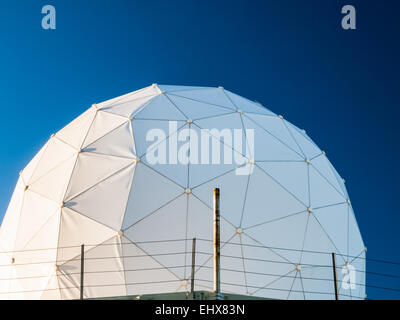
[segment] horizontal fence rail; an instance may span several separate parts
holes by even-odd
[[[190,292],[194,287],[212,290],[213,279],[204,276],[200,271],[209,270],[212,275],[212,240],[197,238],[197,248],[191,248],[193,239],[172,239],[148,241],[93,244],[85,244],[84,260],[81,256],[81,245],[52,248],[44,248],[9,251],[0,251],[0,297],[18,295],[29,293],[53,291],[74,291],[74,296],[79,296],[79,292],[83,293],[95,288],[119,287],[175,284],[180,287],[175,292]],[[221,264],[222,280],[225,274],[230,274],[231,281],[221,281],[222,291],[234,293],[236,288],[255,296],[262,291],[276,291],[304,295],[324,295],[334,297],[334,279],[332,275],[333,265],[329,263],[331,252],[305,250],[221,241],[221,259],[225,258],[231,260],[231,265]],[[293,261],[287,256],[279,260],[280,254],[276,255],[276,260],[243,254],[242,248],[252,248],[265,249],[275,253],[275,251],[293,253],[299,252],[313,254],[306,262]],[[375,259],[364,257],[362,252],[357,257],[335,252],[336,256],[350,264],[356,261],[398,267],[400,263],[383,259]],[[127,274],[141,274],[146,273],[148,277],[166,269],[177,279],[151,281],[128,281]],[[279,280],[291,279],[292,287],[286,288],[271,284],[255,285],[247,282],[249,276],[271,277]],[[369,279],[368,283],[350,280],[347,285],[382,290],[395,293],[400,297],[400,287],[382,285]],[[378,279],[400,279],[400,273],[368,271],[353,266],[354,272]],[[59,279],[64,279],[67,284],[55,288],[35,288],[35,280],[45,279],[55,275]],[[299,278],[303,287],[303,281],[312,281],[329,284],[329,290],[312,290],[293,288],[293,283]],[[365,297],[349,294],[341,290],[338,294],[339,298],[365,299]],[[125,276],[119,283],[108,283],[106,278],[116,274]],[[144,266],[137,261],[150,257],[158,266]],[[102,254],[97,253],[92,256],[93,250],[114,246],[112,255],[108,250]],[[168,245],[179,244],[181,247],[184,242],[185,250],[167,250]],[[168,263],[164,266],[161,262],[165,258],[175,261],[184,257],[184,263]],[[339,260],[336,267],[338,277],[347,264]],[[143,250],[143,244],[159,250],[150,254]],[[129,254],[128,246],[139,248],[140,254]],[[73,250],[71,258],[62,258],[64,250]],[[42,271],[51,265],[57,269],[54,273]],[[235,282],[233,274],[237,274],[246,283]],[[46,252],[51,252],[48,256],[54,255],[55,259],[46,259]],[[184,270],[184,277],[178,277],[179,271]],[[286,273],[287,267],[292,267],[293,271]],[[325,269],[331,272],[314,271]],[[282,265],[282,273],[277,271]],[[241,262],[240,267],[234,261]],[[109,264],[117,268],[108,268]],[[320,285],[325,289],[328,285]],[[271,265],[276,265],[271,271]],[[343,281],[339,278],[336,283]],[[157,248],[161,244],[164,248]],[[317,263],[310,263],[313,259]],[[196,259],[196,263],[191,263]]]

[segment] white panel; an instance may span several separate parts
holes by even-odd
[[[361,254],[365,247],[363,240],[359,231],[358,225],[356,220],[354,214],[353,210],[350,208],[349,217],[349,244],[348,242],[349,250],[348,255],[351,256],[358,256]]]
[[[246,285],[246,281],[244,264],[243,259],[240,235],[236,235],[230,242],[226,244],[221,247],[221,257],[220,262],[223,269],[221,272],[221,292],[231,292],[244,295],[248,293],[248,289]]]
[[[122,248],[120,242],[120,238],[117,236],[85,252],[84,259],[85,272],[84,281],[84,296],[88,298],[115,297],[126,295],[124,269],[124,265],[122,255]],[[60,273],[72,283],[76,284],[80,284],[81,254],[74,259],[60,266]]]
[[[22,171],[22,176],[23,182],[27,185],[29,184],[32,176],[39,162],[47,147],[48,143],[49,142],[47,142],[34,157],[29,163]]]
[[[92,143],[105,135],[116,128],[120,126],[124,123],[128,122],[127,118],[100,111],[98,111],[94,120],[86,137],[84,142],[83,147],[86,147]]]
[[[123,229],[127,228],[166,204],[177,197],[178,195],[183,194],[183,189],[168,179],[153,170],[142,163],[138,163],[136,168],[132,186],[127,205],[123,225]]]
[[[232,170],[227,173],[212,180],[197,187],[193,188],[192,193],[209,206],[211,209],[213,205],[213,188],[220,188],[221,195],[221,215],[236,226],[240,225],[242,215],[249,177],[244,175],[236,175],[235,170]]]
[[[65,199],[68,200],[77,195],[85,191],[109,177],[123,168],[133,163],[132,159],[118,157],[106,155],[102,155],[88,152],[83,152],[78,155],[75,167],[70,180],[66,194]]]
[[[309,166],[310,191],[311,207],[313,208],[346,202],[346,198],[337,190],[336,190],[334,186],[330,184],[330,182],[322,176],[311,166]]]
[[[278,252],[276,250],[268,248],[250,238],[246,234],[242,234],[241,239],[244,261],[244,267],[246,271],[246,281],[249,293],[253,293],[254,296],[263,296],[268,298],[281,297],[281,292],[276,292],[270,291],[267,295],[263,295],[263,291],[258,289],[257,287],[266,287],[276,281],[283,276],[293,271],[295,267],[295,264],[291,263]]]
[[[306,232],[308,228],[309,213],[300,213],[277,221],[271,222],[255,227],[244,229],[245,234],[246,234],[268,247],[277,248],[273,250],[284,258],[293,263],[300,263],[301,253]]]
[[[188,208],[187,239],[189,239],[187,243],[189,249],[191,249],[191,243],[190,239],[194,238],[198,239],[196,243],[196,265],[200,266],[206,262],[206,261],[211,259],[213,251],[213,214],[212,209],[208,207],[194,196],[190,195],[188,200]],[[229,236],[233,235],[233,230],[231,226],[227,231],[224,225],[221,229],[221,241],[226,241],[226,233],[229,232]],[[187,261],[191,261],[191,254],[187,254]],[[221,219],[221,224],[224,222]],[[189,273],[189,267],[187,271]]]
[[[325,231],[333,242],[340,253],[345,254],[347,253],[348,233],[348,204],[344,202],[344,204],[332,206],[314,210],[315,217],[319,222]]]
[[[53,275],[50,279],[47,285],[43,291],[43,293],[40,298],[42,300],[60,300],[61,298],[61,296],[59,288],[57,275]]]
[[[245,112],[262,114],[271,115],[275,115],[275,114],[271,112],[271,111],[255,102],[249,100],[233,93],[227,90],[225,90],[225,92],[229,98],[233,103],[236,107],[236,108]]]
[[[333,252],[338,252],[337,248],[336,248],[334,243],[327,233],[313,214],[311,214],[310,219],[308,223],[307,233],[305,239],[304,250],[311,251],[303,254],[303,262],[314,265],[325,264],[320,261],[328,262],[329,265],[331,265],[330,255],[328,258],[326,256],[331,254]],[[338,258],[338,264],[340,261]]]
[[[44,197],[28,189],[25,193],[24,198],[24,204],[21,212],[21,216],[19,222],[17,236],[15,244],[15,249],[19,250],[23,249],[26,244],[30,239],[36,235],[36,234],[48,220],[60,207],[59,204]]]
[[[163,94],[158,96],[153,99],[147,104],[145,108],[144,108],[135,115],[135,118],[139,119],[156,120],[178,120],[185,121],[186,117],[182,113],[171,101],[167,96]]]
[[[284,121],[276,116],[261,115],[249,113],[244,116],[248,118],[259,126],[261,130],[263,129],[267,131],[277,139],[297,153],[302,157],[302,152],[298,145],[289,131]]]
[[[254,160],[259,161],[298,161],[305,160],[296,150],[292,148],[282,140],[268,132],[268,128],[265,129],[256,124],[256,123],[245,116],[243,116],[243,121],[245,129],[254,131]]]
[[[301,271],[304,278],[311,278],[309,279],[303,279],[305,290],[311,292],[323,292],[319,295],[313,294],[306,294],[306,299],[333,299],[334,290],[333,281],[319,281],[318,278],[332,279],[332,263],[331,252],[338,252],[333,242],[321,226],[321,225],[313,214],[311,214],[308,224],[307,233],[304,244],[304,251],[302,257],[302,264],[304,264]],[[341,265],[345,262],[340,255],[337,255],[337,265]]]
[[[133,117],[150,103],[153,99],[157,97],[157,95],[148,95],[150,96],[145,96],[141,98],[133,98],[130,100],[128,99],[124,102],[117,102],[113,105],[109,107],[105,107],[101,109],[103,111],[114,114],[122,116],[127,118],[131,118]]]
[[[349,198],[344,182],[345,182],[344,179],[343,179],[332,165],[331,163],[330,165],[332,170],[341,189],[343,194],[348,198]]]
[[[135,158],[135,149],[134,142],[131,130],[131,124],[128,122],[124,124],[113,130],[86,147],[83,151],[116,156],[131,158]]]
[[[278,277],[267,283],[254,286],[252,290],[256,290],[251,293],[255,296],[268,297],[266,298],[272,297],[275,299],[283,300],[287,300],[296,272],[294,269],[293,271],[288,273],[281,277]]]
[[[22,210],[25,186],[24,185],[21,178],[19,178],[5,215],[2,222],[0,231],[1,239],[0,243],[2,247],[5,251],[10,251],[14,249],[15,241],[17,233],[19,220],[20,220],[20,214]]]
[[[317,171],[329,181],[331,185],[335,187],[335,189],[343,195],[343,197],[347,197],[345,193],[343,191],[332,169],[332,167],[329,161],[326,157],[325,155],[320,155],[312,160],[311,162],[313,166],[316,170]]]
[[[33,262],[40,262],[45,261],[50,262],[54,265],[56,261],[56,256],[58,245],[58,236],[59,232],[60,222],[61,209],[57,209],[55,213],[47,220],[23,248],[20,254],[25,256]]]
[[[179,129],[186,125],[186,121],[178,121],[174,122],[158,120],[151,121],[147,120],[134,119],[132,123],[133,134],[138,157],[143,157],[147,152],[150,148],[154,148],[162,143],[166,143],[166,139],[171,136],[172,137],[177,131]],[[154,141],[148,140],[147,136],[150,131],[156,129],[160,130],[164,133],[164,137],[156,137]],[[169,159],[169,153],[167,153],[167,159]],[[168,144],[166,147],[168,151]]]
[[[15,252],[13,256],[16,275],[20,278],[19,282],[24,291],[34,291],[27,296],[24,292],[24,299],[39,299],[42,294],[41,290],[49,290],[48,294],[57,292],[49,289],[49,283],[55,272],[57,248],[58,233],[60,213],[58,208],[58,212],[54,213],[46,223],[41,227],[24,247],[22,251]]]
[[[127,293],[129,295],[152,294],[157,293],[172,292],[176,289],[180,282],[180,280],[172,273],[153,258],[135,245],[128,239],[124,237],[122,240],[123,245],[122,248],[124,259],[125,273]]]
[[[92,107],[86,111],[65,127],[56,134],[60,139],[70,144],[75,148],[80,149],[87,133],[92,123],[96,113],[96,108]]]
[[[194,100],[181,97],[172,94],[167,96],[181,112],[188,118],[194,120],[203,118],[208,117],[223,115],[228,113],[232,113],[236,112],[229,108],[223,107],[209,104],[200,102]]]
[[[344,286],[341,286],[341,291],[338,292],[341,294],[351,295],[350,299],[355,300],[360,300],[365,299],[366,289],[366,274],[365,270],[366,264],[366,256],[365,251],[356,258],[351,259],[350,264],[354,269],[355,273],[355,278],[353,282],[354,288],[350,288],[346,290]],[[344,271],[339,271],[342,279],[344,275],[349,272],[344,268],[346,271],[346,273],[341,273]]]
[[[70,279],[66,276],[61,273],[58,276],[58,280],[59,284],[61,299],[65,300],[80,299],[80,294],[79,283],[72,283]],[[86,297],[84,296],[84,298],[88,298]]]
[[[257,165],[261,168],[284,188],[293,195],[306,206],[308,207],[310,206],[309,199],[308,170],[307,166],[309,166],[304,162],[258,162]]]
[[[120,104],[134,100],[156,95],[160,93],[160,89],[156,86],[148,86],[150,87],[143,88],[112,99],[105,101],[101,103],[97,104],[97,108],[102,109],[104,109],[115,105]]]
[[[62,142],[55,137],[53,137],[49,142],[39,162],[34,171],[29,183],[33,183],[54,168],[66,160],[70,159],[77,154],[77,150],[74,149],[70,146]]]
[[[334,288],[333,271],[331,267],[322,267],[302,266],[301,273],[305,294],[306,300],[314,299],[323,300],[331,300],[335,299],[334,292]],[[319,263],[328,266],[332,262],[330,254],[326,256],[325,261],[317,260],[319,261],[314,261],[314,264]],[[345,299],[341,295],[340,300]]]
[[[321,151],[310,138],[306,134],[296,127],[290,123],[284,120],[287,125],[288,128],[305,156],[309,159],[311,159],[316,156],[322,153],[321,152]]]
[[[190,139],[188,137],[185,142],[178,142],[178,137],[183,130],[187,130],[189,127],[189,125],[185,125],[176,132],[170,135],[166,131],[166,139],[156,146],[152,147],[148,147],[145,155],[141,157],[141,161],[162,175],[177,183],[182,187],[187,187],[189,180],[188,173],[189,175],[189,168],[188,168],[191,164],[180,163],[178,156],[178,151],[184,143],[189,143]],[[155,164],[153,157],[157,156],[164,151],[162,151],[162,147],[166,151],[166,155],[164,161],[159,161]],[[170,145],[176,144],[176,152],[170,152]],[[171,153],[175,153],[176,161],[171,163]],[[165,148],[160,145],[162,144],[165,145]],[[187,152],[192,152],[191,150]]]
[[[65,205],[73,210],[82,214],[117,231],[121,229],[123,219],[135,169],[135,163],[130,166],[125,168],[106,179],[95,185],[93,187],[67,202]]]
[[[60,204],[62,201],[75,164],[77,155],[76,155],[71,158],[65,161],[54,168],[53,169],[30,185],[30,190],[38,193]]]
[[[189,184],[191,188],[208,181],[237,168],[245,165],[246,157],[246,151],[245,136],[242,134],[242,145],[238,144],[234,150],[233,133],[229,135],[227,131],[221,131],[230,127],[241,130],[242,126],[239,115],[234,114],[218,117],[195,121],[191,128],[195,133],[198,140],[197,157],[193,157],[198,160],[196,164],[191,163],[189,170]],[[216,128],[219,132],[208,132],[204,130],[211,130]]]
[[[0,270],[1,274],[0,285],[0,300],[7,300],[9,297],[9,289],[10,279],[12,278],[13,270],[12,272],[13,267],[11,266],[11,262],[12,254],[7,252],[3,247],[0,247]]]
[[[281,218],[300,212],[304,211],[308,208],[299,201],[265,173],[256,166],[250,178],[244,210],[242,223],[244,227],[249,227],[261,223],[263,223]]]
[[[128,229],[124,231],[124,235],[165,267],[170,268],[170,271],[182,279],[184,278],[185,260],[185,241],[182,240],[186,238],[187,202],[187,196],[183,194],[180,197],[153,213]],[[170,240],[179,240],[177,241],[168,241]],[[158,255],[162,253],[165,255]]]
[[[216,88],[209,88],[202,90],[188,90],[171,93],[172,94],[202,102],[211,104],[231,109],[236,111],[236,108],[223,91],[222,89]]]
[[[290,300],[305,300],[306,298],[303,287],[303,280],[302,282],[300,271],[297,271],[294,276],[291,286],[288,293],[287,299]]]
[[[104,242],[116,235],[116,232],[104,225],[82,215],[67,208],[62,209],[59,237],[57,259],[59,264],[65,263],[68,260],[80,255],[81,249],[81,245],[85,243],[85,248],[88,250],[99,244]]]
[[[167,92],[185,91],[188,90],[196,90],[211,89],[207,87],[193,86],[184,86],[166,85],[158,85],[158,86],[162,91]]]

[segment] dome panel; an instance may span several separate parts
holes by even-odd
[[[125,230],[142,219],[153,213],[175,199],[184,192],[183,188],[172,181],[166,178],[148,166],[142,163],[137,163],[130,194],[128,199],[122,228]],[[148,201],[150,196],[153,201]]]
[[[64,197],[68,182],[71,176],[71,174],[76,162],[77,155],[75,155],[71,158],[66,160],[55,167],[48,172],[30,185],[29,188],[36,193],[44,195],[48,198],[56,202],[61,204]]]
[[[115,129],[111,131],[83,149],[84,152],[91,152],[106,155],[117,156],[129,158],[135,158],[136,153],[135,148],[131,126],[130,122],[126,122],[120,126]]]
[[[24,195],[24,204],[21,211],[21,217],[20,217],[15,245],[15,250],[23,250],[24,247],[32,237],[34,237],[36,233],[40,231],[41,227],[45,224],[50,217],[55,214],[57,210],[59,210],[60,206],[59,204],[40,195],[35,192],[33,192],[28,189]],[[36,212],[33,216],[32,211]]]
[[[230,109],[234,111],[236,110],[235,106],[227,96],[222,89],[216,88],[208,88],[203,90],[189,90],[174,92],[174,96],[175,95],[190,99],[200,102],[207,103],[213,105]]]
[[[117,231],[121,230],[127,202],[132,183],[136,164],[131,165],[122,169],[111,176],[95,185],[86,191],[71,199],[65,204],[67,207],[98,222],[108,226]],[[117,199],[118,197],[122,201],[113,201],[110,199]]]
[[[311,208],[317,208],[330,205],[346,202],[346,198],[323,176],[312,166],[309,166],[310,193]]]
[[[302,152],[298,145],[289,131],[286,126],[284,121],[277,116],[263,115],[248,113],[243,116],[246,117],[252,121],[255,124],[260,127],[260,129],[264,130],[269,133],[279,141],[286,146],[291,149],[295,152],[302,158]]]
[[[253,226],[289,216],[301,212],[307,211],[307,206],[303,204],[277,182],[270,177],[261,169],[256,165],[250,179],[243,213],[242,222],[245,229]],[[267,201],[268,205],[264,206],[265,201]]]
[[[26,183],[28,185],[33,183],[39,179],[65,161],[72,158],[77,155],[77,150],[55,137],[52,137],[47,144],[46,148],[31,177]]]
[[[49,142],[47,142],[34,157],[28,164],[21,172],[22,179],[26,186],[27,185],[28,185],[32,176],[32,175],[40,160],[47,147],[48,143]]]
[[[186,121],[187,118],[175,104],[171,100],[167,95],[163,94],[156,97],[151,101],[140,111],[139,111],[135,117],[136,119],[147,120],[167,120]]]
[[[174,105],[185,115],[187,119],[195,120],[217,116],[221,115],[230,114],[236,112],[229,108],[218,106],[212,105],[194,100],[178,96],[171,94],[166,95]]]
[[[255,102],[249,100],[233,93],[227,90],[224,90],[224,91],[229,99],[236,108],[236,109],[244,111],[246,113],[250,113],[263,114],[267,115],[274,116],[275,114],[264,107]]]
[[[116,107],[122,105],[129,105],[129,103],[143,99],[148,99],[157,95],[161,93],[161,90],[155,85],[153,85],[148,87],[141,89],[135,91],[115,98],[105,101],[96,105],[97,109],[109,110],[113,107]],[[137,105],[134,106],[137,107]]]
[[[10,251],[14,250],[15,242],[16,237],[20,219],[20,214],[22,209],[25,190],[25,186],[23,182],[21,176],[18,181],[11,199],[5,215],[2,222],[0,230],[1,239],[1,249],[5,251]]]
[[[255,161],[300,161],[305,159],[301,155],[294,150],[289,147],[286,143],[268,131],[262,128],[248,117],[243,116],[243,122],[245,130],[252,130],[254,133],[254,154],[253,156]]]
[[[115,115],[102,111],[98,111],[92,124],[86,136],[84,141],[83,148],[84,148],[91,144],[123,124],[127,122],[126,118]]]
[[[302,131],[290,123],[284,120],[286,124],[288,129],[293,136],[294,139],[297,143],[299,147],[302,151],[305,158],[311,159],[321,154],[321,151],[314,143],[306,134],[306,133]]]
[[[68,187],[65,196],[65,201],[67,201],[86,191],[90,188],[133,163],[132,159],[99,154],[87,152],[83,152],[78,155],[74,169],[70,179],[68,182]]]
[[[80,255],[81,249],[81,245],[85,243],[85,250],[87,250],[105,242],[116,235],[116,231],[92,219],[78,213],[68,208],[64,207],[62,210],[59,230],[59,234],[57,258],[57,263],[62,264]]]
[[[93,121],[96,114],[96,107],[91,107],[80,116],[73,121],[61,130],[55,134],[61,140],[69,144],[75,148],[80,149],[82,145],[88,131]]]

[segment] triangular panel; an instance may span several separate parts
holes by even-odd
[[[65,205],[77,212],[95,220],[100,223],[104,224],[117,231],[121,229],[129,194],[136,165],[132,163],[132,165],[123,169],[97,184],[88,190],[68,201]]]
[[[132,186],[127,204],[126,211],[122,227],[124,230],[169,202],[181,194],[183,194],[183,189],[173,182],[142,163],[138,163],[136,168]]]

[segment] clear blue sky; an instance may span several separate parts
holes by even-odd
[[[370,257],[400,261],[399,239],[400,235],[399,186],[399,125],[400,23],[398,16],[400,5],[394,1],[319,0],[209,1],[116,1],[77,1],[3,0],[0,5],[0,218],[4,214],[20,171],[50,136],[93,104],[155,83],[214,86],[222,86],[241,95],[260,102],[306,131],[326,153],[338,171],[345,179],[360,228]],[[341,28],[341,6],[352,3],[357,9],[357,30],[345,31]],[[57,12],[57,30],[45,31],[41,28],[41,7],[47,4],[55,5]],[[370,271],[400,274],[400,266],[383,265],[370,262],[367,266]],[[368,276],[367,281],[374,285],[400,287],[400,280]],[[367,288],[369,298],[400,298],[400,293]]]

